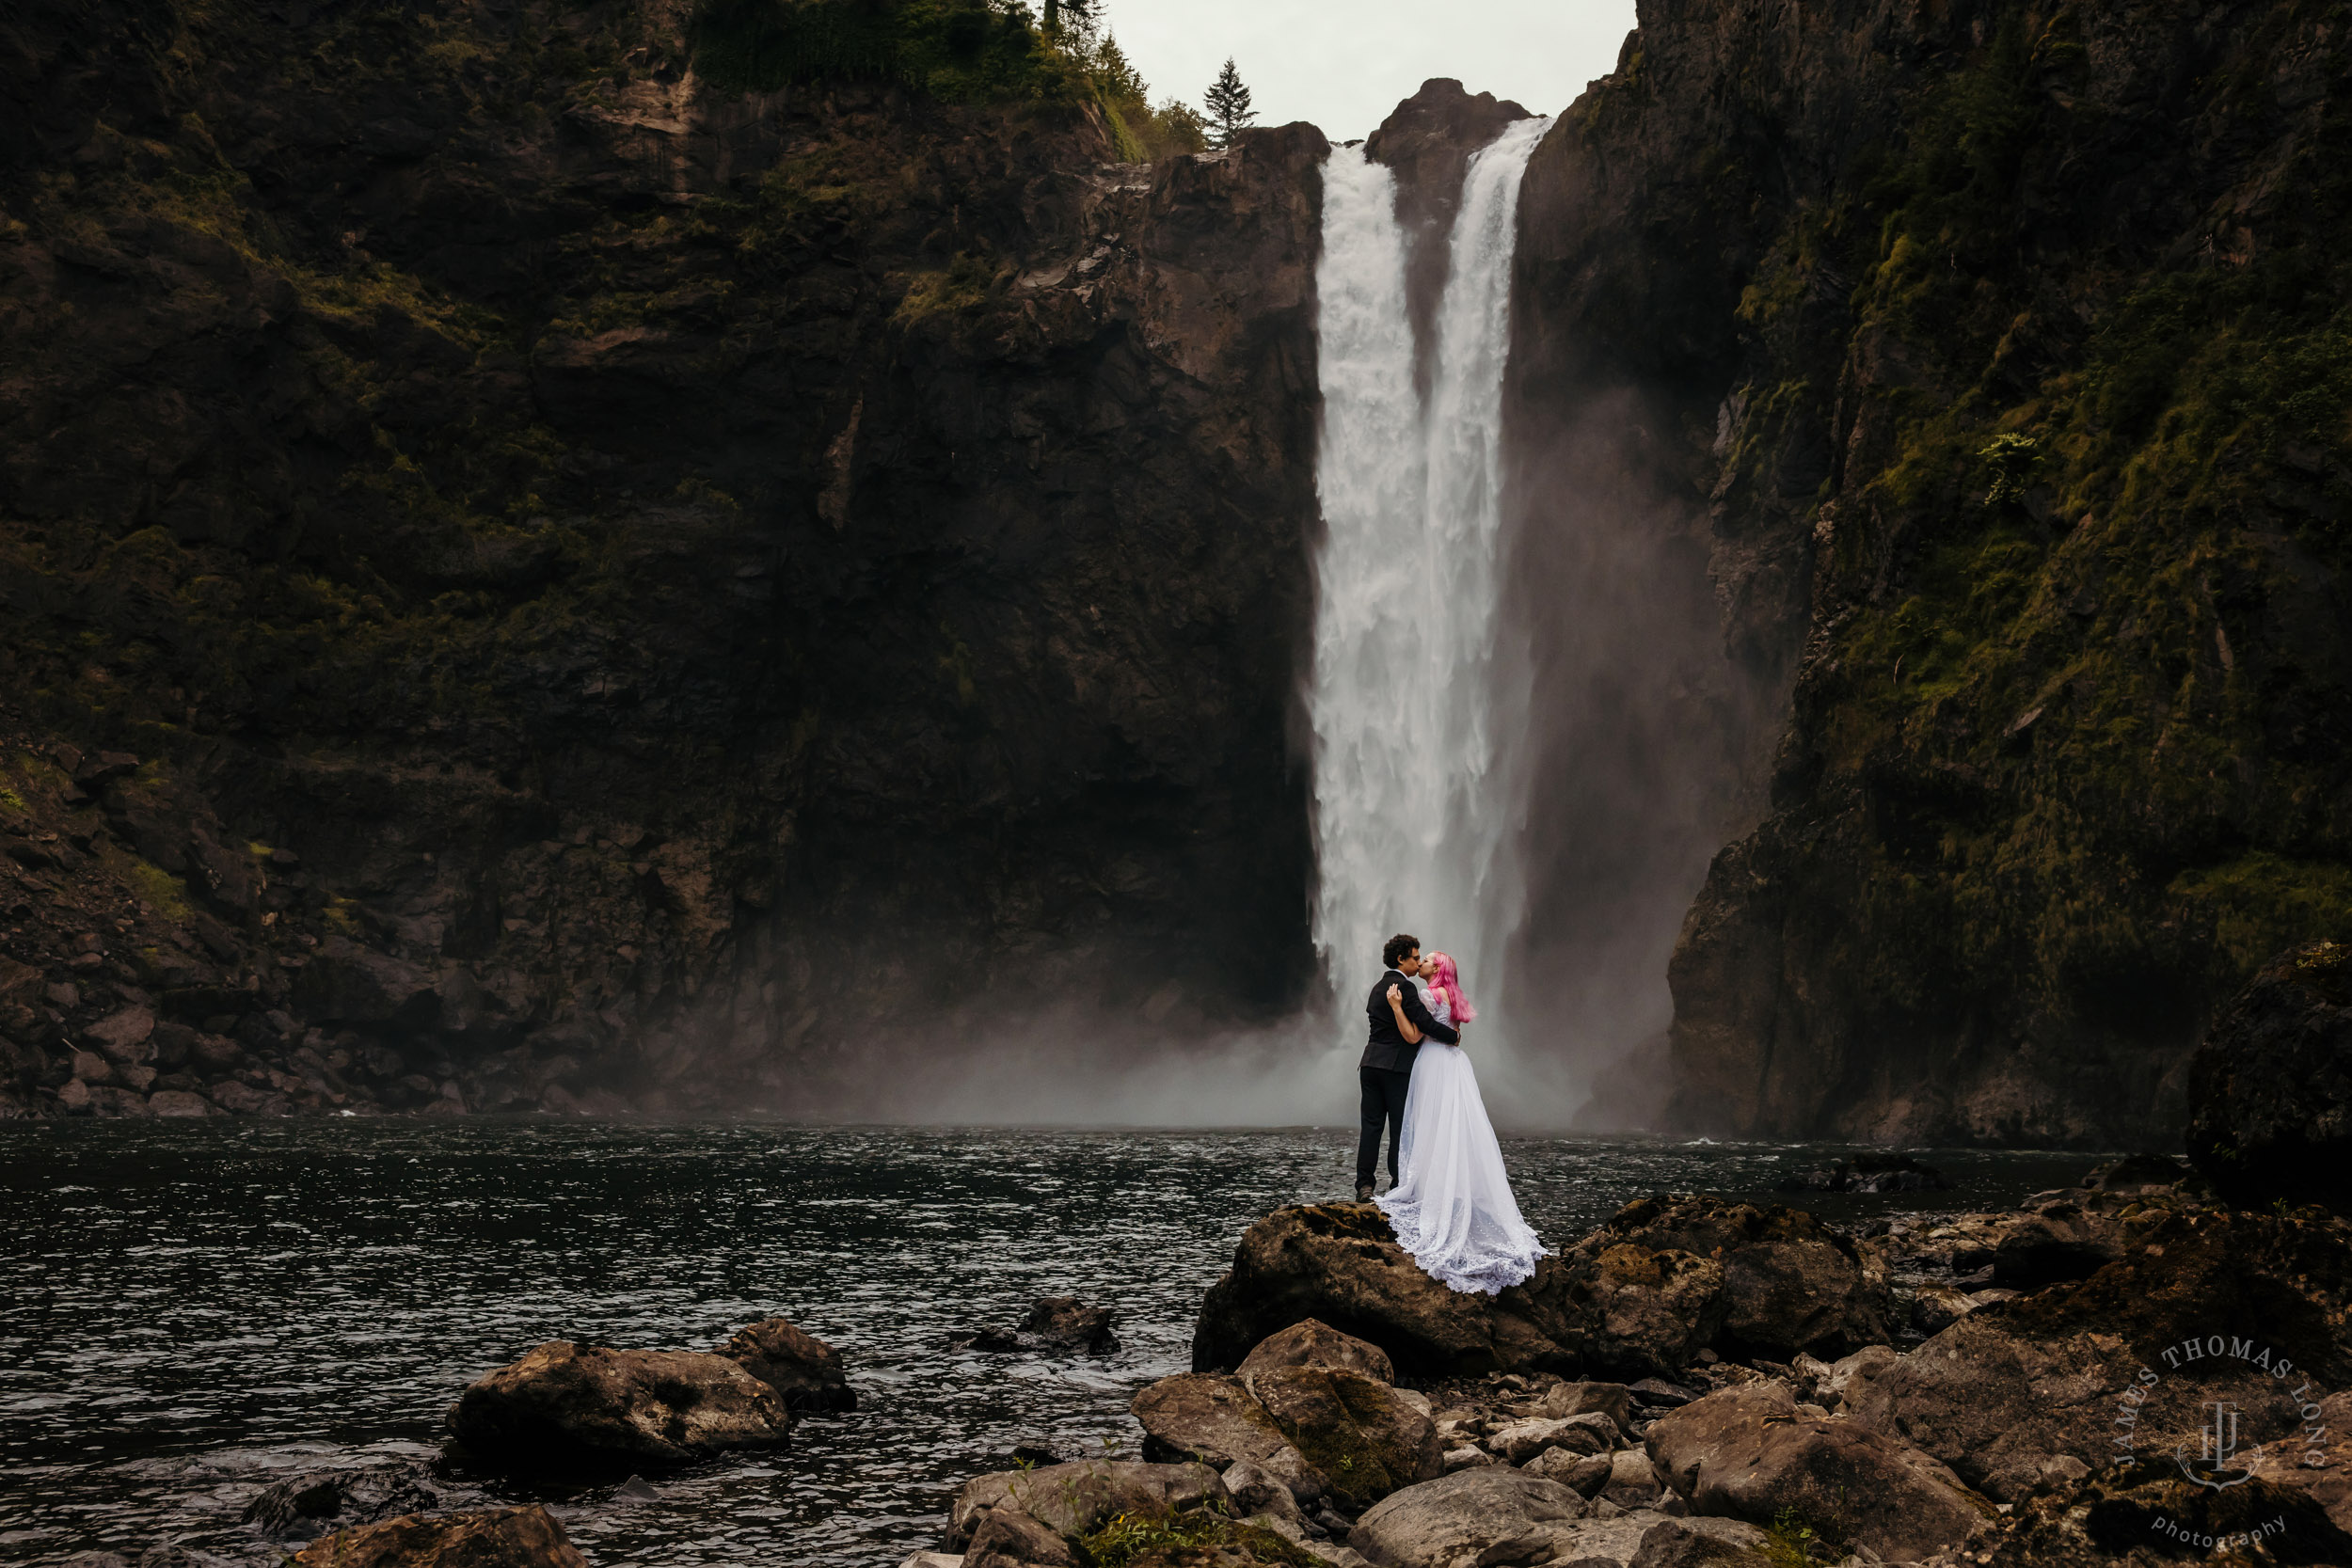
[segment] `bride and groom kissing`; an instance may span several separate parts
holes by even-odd
[[[1361,1122],[1356,1177],[1358,1201],[1374,1201],[1389,1220],[1400,1244],[1427,1274],[1456,1291],[1494,1293],[1527,1279],[1548,1251],[1520,1217],[1468,1053],[1461,1047],[1461,1029],[1477,1016],[1461,989],[1457,966],[1441,951],[1422,958],[1419,938],[1398,933],[1383,946],[1384,972],[1366,999],[1369,1038],[1359,1067]],[[1391,1191],[1375,1198],[1375,1165],[1384,1127],[1389,1131]]]

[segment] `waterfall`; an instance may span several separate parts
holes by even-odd
[[[1504,759],[1494,675],[1502,384],[1508,346],[1509,285],[1520,174],[1549,119],[1517,121],[1471,160],[1450,247],[1450,269],[1438,318],[1436,377],[1426,409],[1414,392],[1404,235],[1395,218],[1393,176],[1353,146],[1334,149],[1326,166],[1317,344],[1325,412],[1317,476],[1326,536],[1317,562],[1318,599],[1310,711],[1315,744],[1314,801],[1319,879],[1313,939],[1346,1021],[1375,973],[1381,941],[1405,928],[1456,955],[1474,996],[1500,996],[1498,964],[1509,933],[1511,879],[1496,856],[1518,805],[1503,797]]]

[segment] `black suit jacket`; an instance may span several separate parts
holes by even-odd
[[[1458,1031],[1431,1018],[1413,981],[1391,968],[1375,982],[1366,1002],[1370,1038],[1359,1067],[1408,1071],[1419,1047],[1406,1041],[1400,1033],[1385,992],[1391,984],[1402,989],[1402,1010],[1424,1037],[1449,1044],[1458,1044]]]

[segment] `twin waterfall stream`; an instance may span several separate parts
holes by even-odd
[[[1395,179],[1357,146],[1335,147],[1325,168],[1318,352],[1325,409],[1317,482],[1327,535],[1320,553],[1311,708],[1319,882],[1312,934],[1343,1018],[1351,1019],[1388,934],[1404,929],[1455,956],[1474,998],[1500,999],[1501,964],[1518,904],[1515,879],[1502,848],[1518,819],[1508,738],[1522,721],[1524,695],[1515,660],[1497,658],[1502,387],[1508,349],[1510,288],[1519,182],[1528,159],[1551,119],[1515,121],[1469,165],[1436,331],[1435,376],[1425,406],[1415,387],[1415,340],[1406,305],[1406,237],[1395,215]]]

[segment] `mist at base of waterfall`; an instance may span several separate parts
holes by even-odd
[[[34,1123],[0,1125],[0,1186],[11,1222],[0,1248],[0,1556],[16,1562],[173,1543],[230,1563],[271,1568],[301,1542],[271,1542],[239,1520],[246,1501],[294,1472],[432,1456],[446,1407],[469,1381],[552,1338],[644,1347],[711,1348],[747,1321],[780,1313],[840,1348],[861,1408],[799,1425],[791,1450],[652,1476],[656,1501],[616,1499],[612,1484],[550,1494],[509,1487],[454,1487],[452,1505],[546,1498],[592,1563],[886,1565],[937,1541],[959,1485],[1032,1442],[1068,1457],[1136,1452],[1141,1433],[1125,1409],[1136,1389],[1187,1367],[1194,1312],[1248,1224],[1280,1204],[1343,1197],[1352,1180],[1353,1132],[1330,1128],[1126,1132],[583,1123],[499,1118]],[[1645,1193],[1697,1189],[1769,1197],[1781,1172],[1816,1163],[1805,1148],[1509,1137],[1503,1147],[1526,1216],[1556,1246]],[[1949,1194],[1808,1195],[1800,1204],[1833,1218],[1997,1207],[2079,1177],[2095,1155],[1970,1151],[1931,1156],[1959,1184]],[[987,1355],[952,1348],[956,1336],[1011,1324],[1041,1294],[1072,1294],[1115,1309],[1121,1350],[1104,1358]]]

